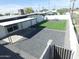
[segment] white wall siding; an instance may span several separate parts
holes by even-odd
[[[36,19],[32,20],[32,25],[35,25],[36,23]]]
[[[27,28],[31,26],[31,21],[27,21],[22,23],[23,29]]]
[[[23,23],[18,23],[19,30],[23,29],[21,27],[21,25]]]
[[[2,38],[7,35],[7,33],[4,27],[0,26],[0,38]]]
[[[37,18],[37,22],[40,22],[44,20],[43,16],[40,15],[40,17],[38,14]]]

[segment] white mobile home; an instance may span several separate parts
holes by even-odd
[[[43,21],[44,18],[43,17],[42,15],[36,15],[36,17],[27,17],[27,18],[16,19],[14,20],[10,18],[12,20],[9,20],[8,21],[6,20],[6,21],[4,21],[5,19],[3,19],[3,22],[2,21],[0,22],[0,38],[6,37],[5,36],[7,36],[8,34],[18,31],[18,30],[21,30],[30,27],[31,26],[37,24],[39,22]],[[8,17],[9,18],[9,17]],[[1,19],[2,20],[2,19]]]

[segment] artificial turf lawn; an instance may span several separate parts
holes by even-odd
[[[57,21],[53,20],[54,21],[44,21],[36,25],[40,28],[44,28],[43,27],[50,29],[63,30],[67,29],[66,28],[66,20],[61,20]]]

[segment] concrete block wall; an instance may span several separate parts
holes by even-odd
[[[46,14],[45,19],[50,20],[67,20],[68,19],[66,15],[47,15]]]
[[[72,24],[72,20],[70,14],[68,16],[69,21],[68,19],[69,29],[69,35],[70,39],[69,37],[70,41],[70,47],[74,54],[73,55],[72,59],[79,59],[77,54],[78,52],[77,51],[78,43],[76,34],[74,29],[74,25]]]
[[[51,59],[51,54],[52,56],[51,50],[51,46],[52,40],[49,40],[47,43],[47,45],[45,49],[40,58],[41,59]]]
[[[78,43],[75,31],[74,32],[74,27],[72,23],[72,20],[70,14],[66,15],[58,15],[48,16],[44,16],[48,18],[48,20],[56,20],[54,19],[61,20],[67,20],[68,22],[67,21],[68,27],[66,35],[66,40],[68,38],[70,42],[69,43],[70,45],[69,46],[72,51],[73,57],[72,55],[71,59],[78,59],[77,52]]]
[[[42,59],[50,59],[50,49],[52,48],[49,47],[46,52]]]

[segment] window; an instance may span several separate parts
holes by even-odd
[[[12,32],[18,29],[18,25],[16,24],[8,26],[7,25],[7,30],[8,32]]]
[[[8,32],[12,32],[13,31],[12,27],[9,27],[7,28]]]
[[[14,25],[13,28],[13,30],[17,30],[18,28],[18,26]]]

